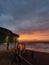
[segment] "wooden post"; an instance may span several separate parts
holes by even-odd
[[[7,44],[7,51],[9,48],[9,37],[8,35]]]

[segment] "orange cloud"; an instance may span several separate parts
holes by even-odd
[[[20,34],[20,36],[19,40],[22,41],[22,40],[25,41],[30,41],[43,40],[49,40],[49,32],[47,31],[41,32],[37,31],[36,33],[35,31],[33,35],[33,33],[29,34]]]

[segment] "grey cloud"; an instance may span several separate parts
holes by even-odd
[[[15,32],[16,31],[17,32],[21,32],[19,31],[27,33],[29,32],[29,33],[33,31],[40,30],[38,31],[45,29],[43,30],[49,29],[49,0],[0,0],[0,26],[3,27],[7,28]]]

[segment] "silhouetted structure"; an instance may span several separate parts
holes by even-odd
[[[11,43],[14,43],[15,45],[15,47],[16,48],[16,44],[18,42],[17,39],[19,36],[20,35],[16,34],[9,30],[5,28],[1,27],[0,28],[0,44],[2,44],[6,43],[7,45],[7,51],[9,47],[10,42]],[[14,56],[13,61],[14,59],[14,62],[12,61],[14,63],[16,64],[15,60],[16,61],[18,58],[19,60],[19,57],[17,53],[16,55],[16,50],[17,49],[15,49]],[[17,55],[17,58],[16,57]]]
[[[20,35],[16,34],[9,30],[5,28],[1,27],[0,28],[0,44],[8,43],[7,44],[7,51],[9,47],[9,43],[15,43],[15,37],[18,38],[19,36]]]

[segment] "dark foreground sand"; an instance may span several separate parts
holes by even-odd
[[[34,52],[34,56],[32,56],[32,52],[30,51],[26,51],[22,56],[26,59],[32,63],[32,65],[49,65],[49,54],[46,53]],[[0,53],[0,65],[11,65],[12,60],[14,56],[12,52],[10,53]],[[21,59],[21,61],[22,65],[30,65],[26,63],[24,63],[26,62]]]

